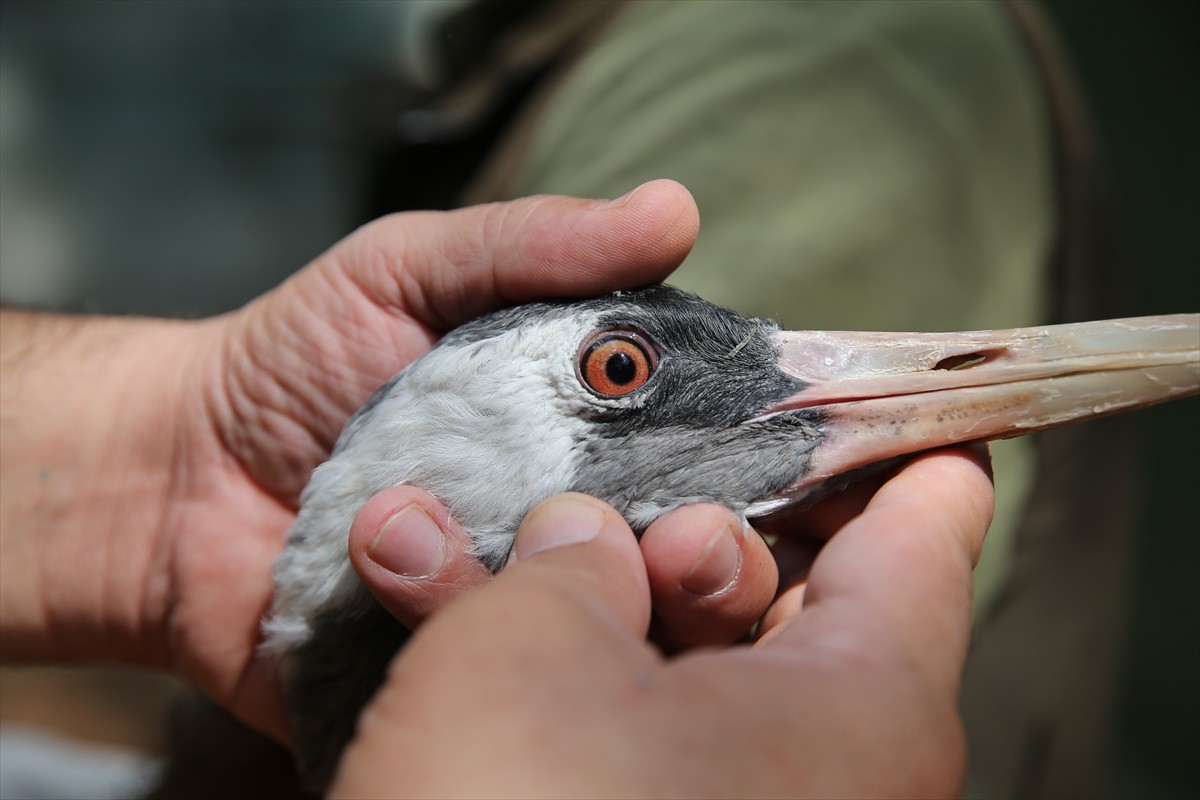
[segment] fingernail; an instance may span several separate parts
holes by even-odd
[[[612,200],[598,207],[601,210],[606,210],[620,207],[626,204],[639,190],[642,186],[638,186],[620,197]]]
[[[412,504],[400,510],[385,522],[368,550],[368,557],[383,568],[397,575],[410,579],[426,578],[436,573],[444,561],[444,537],[439,526],[420,505]]]
[[[549,549],[582,543],[594,539],[600,532],[606,520],[606,513],[603,508],[585,499],[574,497],[557,497],[541,503],[526,517],[521,527],[514,552],[517,561]]]
[[[737,542],[741,531],[736,531],[730,526],[725,526],[715,531],[689,573],[680,582],[681,587],[691,593],[704,596],[716,594],[730,586],[737,576],[740,567],[741,553]]]

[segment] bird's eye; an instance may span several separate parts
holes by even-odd
[[[580,377],[586,386],[597,394],[606,397],[618,397],[630,394],[645,384],[657,366],[657,358],[654,348],[641,336],[631,331],[621,330],[609,330],[594,334],[585,341],[580,352],[578,367]]]

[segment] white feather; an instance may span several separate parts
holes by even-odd
[[[595,315],[575,315],[521,325],[490,339],[441,345],[413,364],[383,399],[346,429],[330,461],[317,468],[302,496],[302,508],[274,572],[277,588],[271,612],[264,624],[265,650],[281,654],[308,640],[315,615],[331,604],[347,604],[360,585],[347,557],[347,536],[354,517],[369,498],[388,487],[410,483],[443,498],[454,498],[451,511],[474,539],[476,555],[499,564],[507,554],[513,535],[510,520],[519,520],[540,499],[567,489],[574,473],[572,455],[586,428],[581,413],[595,403],[574,377],[578,344],[596,323]],[[546,464],[562,465],[547,471]]]

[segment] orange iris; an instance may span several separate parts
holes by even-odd
[[[590,389],[598,394],[609,397],[618,397],[632,393],[647,382],[655,366],[653,357],[648,345],[634,334],[622,332],[608,332],[597,337],[583,349],[580,364],[580,375]]]

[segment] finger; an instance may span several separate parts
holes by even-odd
[[[766,534],[783,538],[799,538],[827,540],[854,518],[860,515],[873,496],[884,483],[896,474],[896,467],[872,475],[810,506],[802,506],[775,516],[759,528]]]
[[[557,616],[578,612],[587,618],[619,620],[623,631],[642,639],[648,627],[650,611],[649,591],[645,568],[636,540],[624,519],[609,505],[589,496],[571,493],[551,498],[538,505],[523,521],[514,544],[512,560],[505,571],[506,586],[512,592],[532,595],[560,593],[563,601],[552,604]]]
[[[548,499],[533,509],[521,524],[509,563],[488,585],[466,595],[419,629],[394,666],[391,682],[411,680],[407,676],[436,672],[440,683],[451,685],[452,697],[428,709],[435,716],[454,712],[444,704],[465,698],[471,692],[485,691],[489,703],[521,702],[526,708],[540,697],[570,696],[583,680],[598,693],[614,686],[626,687],[631,665],[652,663],[653,652],[643,643],[649,622],[650,600],[645,570],[635,536],[620,515],[607,504],[585,495],[565,494]],[[536,680],[531,684],[530,665],[536,665]]]
[[[826,544],[812,568],[803,596],[803,610],[796,622],[776,631],[771,646],[796,646],[868,653],[882,665],[906,664],[932,684],[957,687],[969,635],[971,576],[991,515],[994,496],[985,450],[954,447],[915,458],[877,492],[864,511]]]
[[[669,651],[700,645],[724,645],[740,639],[763,614],[775,594],[778,577],[774,561],[763,539],[729,510],[719,505],[699,504],[672,511],[651,524],[640,541],[649,581],[654,612],[653,639]]]
[[[406,627],[413,629],[433,613],[467,589],[485,582],[491,574],[471,553],[471,540],[440,502],[430,495],[414,487],[401,486],[385,490],[371,498],[358,513],[351,528],[349,542],[350,560],[362,581],[380,602]]]
[[[800,613],[803,603],[803,596],[809,573],[824,543],[818,539],[794,536],[781,538],[772,546],[771,551],[779,571],[779,590],[763,616],[757,634],[759,641],[765,641]]]
[[[451,794],[480,794],[480,786],[461,765],[473,753],[486,753],[488,764],[519,763],[549,753],[556,767],[563,742],[571,749],[602,754],[621,730],[578,721],[602,721],[616,704],[638,702],[657,657],[643,642],[649,615],[649,592],[637,540],[615,509],[583,495],[560,495],[541,503],[523,520],[511,561],[494,581],[462,598],[423,626],[393,663],[387,680],[360,718],[357,736],[344,755],[331,794],[349,797],[378,796],[380,785],[402,786],[415,797],[446,792],[445,786],[472,786],[451,790]],[[515,794],[537,793],[537,774]],[[397,759],[396,753],[420,753],[423,757]]]
[[[654,655],[644,642],[650,614],[650,599],[645,570],[636,539],[622,517],[607,504],[585,495],[565,494],[545,500],[527,515],[519,530],[509,564],[486,586],[467,595],[420,628],[394,667],[392,680],[410,680],[402,676],[437,672],[440,682],[456,687],[455,701],[464,695],[463,685],[485,681],[489,701],[504,702],[522,697],[527,705],[534,688],[544,696],[571,695],[582,677],[598,692],[627,682],[630,662],[649,665]],[[537,686],[530,685],[529,664],[537,664]],[[444,701],[429,713],[449,714]],[[486,676],[480,676],[481,665],[486,665]]]
[[[409,314],[434,330],[443,331],[490,310],[525,301],[555,297],[583,297],[660,282],[679,264],[693,246],[699,223],[696,205],[687,190],[671,180],[647,182],[616,201],[595,201],[556,196],[538,196],[441,213],[404,213],[379,220],[339,249],[336,260],[377,303]]]
[[[764,531],[775,538],[771,551],[780,573],[778,594],[763,616],[757,634],[760,643],[768,640],[801,613],[809,572],[825,542],[862,513],[879,488],[896,475],[899,466],[873,475],[811,506],[773,518]]]

